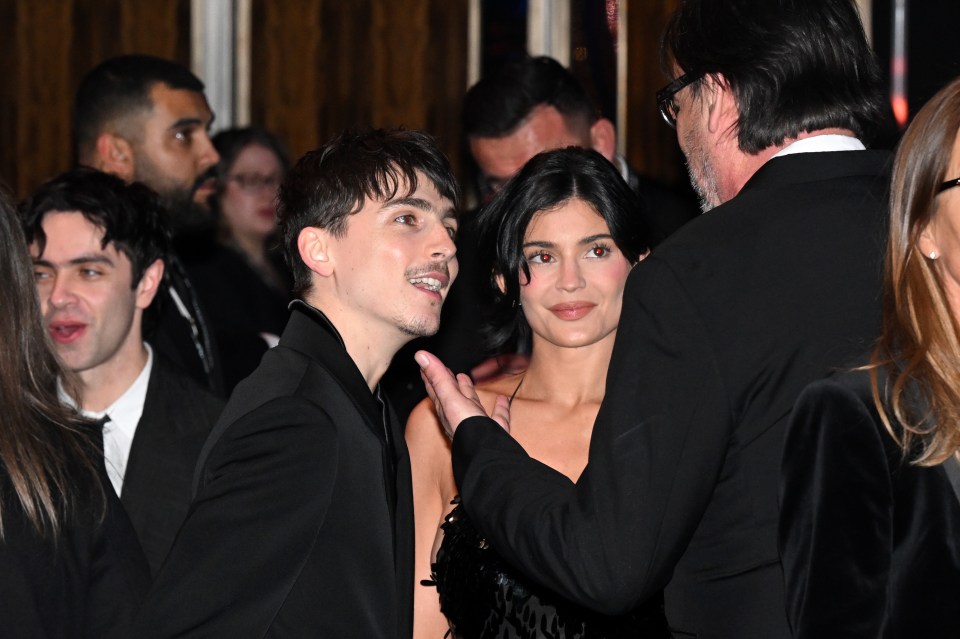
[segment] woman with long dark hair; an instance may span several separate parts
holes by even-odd
[[[530,455],[575,482],[585,467],[592,429],[605,389],[605,380],[620,315],[623,288],[631,268],[649,252],[650,233],[642,225],[635,197],[611,164],[594,151],[570,148],[535,155],[479,215],[480,255],[485,257],[495,300],[490,336],[493,348],[514,353],[521,342],[532,345],[528,369],[477,385],[480,399],[489,411],[499,394],[511,398],[511,433]],[[450,444],[428,399],[412,412],[406,430],[412,465],[416,530],[415,638],[442,637],[449,627],[455,637],[636,637],[648,639],[667,636],[661,601],[653,601],[629,615],[613,618],[590,612],[525,579],[500,558],[472,526],[461,507],[452,507],[457,491],[452,473]]]
[[[100,430],[60,402],[57,383],[69,384],[44,334],[33,275],[18,217],[5,198],[0,194],[0,496],[0,635],[6,638],[65,638],[122,636],[129,618],[149,584],[149,572],[132,528],[108,480],[104,466]]]
[[[942,90],[921,109],[901,141],[895,161],[890,198],[890,228],[884,280],[882,334],[868,361],[858,368],[812,385],[803,392],[794,410],[784,451],[780,537],[787,591],[788,614],[795,637],[956,637],[960,631],[960,486],[960,146],[960,83],[958,79]]]

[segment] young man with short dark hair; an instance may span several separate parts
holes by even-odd
[[[126,184],[115,176],[90,169],[76,169],[44,183],[21,207],[25,233],[30,247],[45,327],[65,368],[75,374],[78,384],[76,397],[63,392],[66,401],[76,405],[87,416],[104,421],[104,449],[107,472],[130,517],[153,573],[159,568],[190,505],[194,467],[201,448],[223,404],[163,359],[144,339],[142,331],[144,314],[154,301],[162,278],[170,242],[164,214],[154,193],[139,183]]]
[[[458,270],[455,245],[457,186],[448,163],[429,136],[412,131],[375,131],[342,136],[303,157],[288,175],[280,193],[281,230],[298,297],[279,345],[268,352],[258,369],[238,387],[200,456],[194,505],[140,615],[137,637],[357,637],[409,637],[412,631],[413,528],[409,461],[401,429],[377,384],[397,350],[414,336],[434,334],[439,325],[441,307]]]

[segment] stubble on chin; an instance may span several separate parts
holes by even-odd
[[[717,194],[716,181],[715,177],[710,174],[708,167],[704,167],[694,168],[688,161],[687,166],[689,178],[694,191],[698,198],[700,208],[702,213],[707,213],[719,204]]]
[[[396,324],[402,333],[413,338],[433,336],[438,332],[440,324],[439,313],[437,317],[431,317],[419,316],[411,318],[398,318]]]
[[[684,136],[683,146],[687,170],[690,182],[698,198],[702,213],[707,213],[721,203],[719,197],[719,182],[716,170],[709,157],[700,138],[694,130],[688,129]]]

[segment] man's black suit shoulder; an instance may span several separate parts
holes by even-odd
[[[411,631],[412,529],[409,464],[400,428],[384,419],[384,413],[338,339],[298,303],[278,346],[268,351],[256,372],[239,384],[200,454],[192,508],[137,620],[138,637],[171,637],[194,633],[207,637],[266,636],[277,637],[327,636],[406,637]],[[389,458],[385,427],[389,427],[397,447],[394,459]],[[185,601],[182,592],[193,594]]]
[[[142,414],[132,444],[122,489],[121,499],[134,526],[153,574],[157,572],[186,516],[191,501],[194,472],[201,448],[225,403],[207,391],[155,353]]]

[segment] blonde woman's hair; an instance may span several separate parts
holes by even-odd
[[[919,246],[921,235],[935,214],[938,185],[950,178],[946,173],[960,128],[960,78],[939,91],[918,113],[899,145],[894,166],[890,198],[890,229],[885,268],[882,333],[872,357],[871,375],[874,400],[887,429],[914,463],[921,466],[938,465],[960,450],[960,343],[957,318],[953,315],[936,262],[923,255]],[[881,387],[877,372],[880,367],[886,368],[888,382]]]

